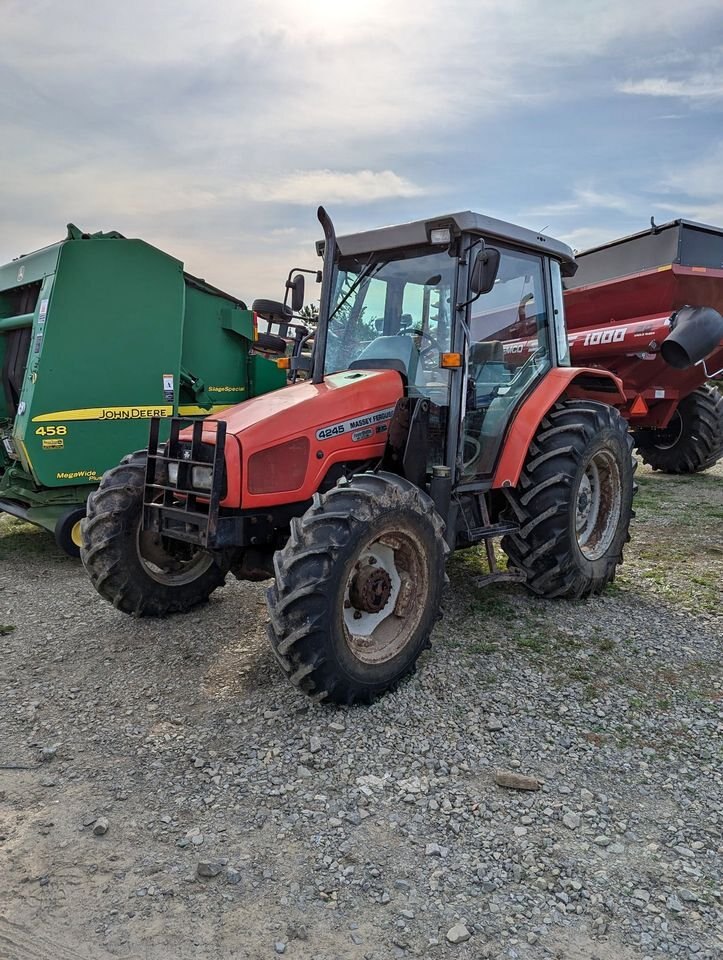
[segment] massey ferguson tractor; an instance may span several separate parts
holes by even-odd
[[[723,374],[723,229],[677,220],[578,254],[578,272],[566,281],[565,303],[573,362],[611,370],[623,381],[626,401],[621,413],[628,419],[640,456],[654,469],[672,473],[693,473],[712,467],[723,455],[723,393],[708,381]],[[521,350],[523,356],[535,348],[532,343]]]
[[[438,620],[448,551],[485,543],[490,569],[479,581],[516,580],[543,597],[585,597],[601,592],[613,579],[627,540],[633,493],[632,438],[618,408],[628,402],[620,379],[605,369],[571,366],[563,304],[563,277],[572,278],[577,267],[570,248],[554,239],[468,211],[336,238],[330,218],[321,208],[323,276],[319,318],[312,358],[297,350],[291,372],[309,377],[194,423],[174,418],[167,444],[159,446],[158,421],[153,423],[148,450],[131,455],[105,475],[83,522],[82,559],[97,590],[120,610],[138,616],[182,612],[206,600],[230,571],[240,578],[275,578],[268,592],[269,640],[288,679],[316,699],[343,703],[368,702],[412,671]],[[522,323],[535,328],[535,348],[526,355],[504,349]],[[509,560],[507,571],[498,570],[491,542],[500,537]]]

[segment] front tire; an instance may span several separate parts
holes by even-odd
[[[171,613],[184,612],[207,601],[211,593],[224,583],[227,567],[222,569],[216,557],[195,546],[165,540],[141,529],[146,463],[146,454],[142,451],[126,456],[119,466],[106,472],[98,489],[88,497],[86,518],[81,523],[81,559],[97,591],[118,609],[130,615],[160,617]]]
[[[713,386],[705,384],[680,401],[676,411],[665,429],[651,429],[641,428],[633,432],[635,443],[644,462],[656,470],[672,474],[684,474],[700,472],[714,466],[723,455],[723,395]]]
[[[369,702],[412,672],[439,616],[447,546],[443,535],[444,527],[429,496],[396,474],[372,473],[355,476],[316,498],[304,517],[293,519],[289,541],[274,557],[276,580],[267,595],[270,619],[269,638],[282,667],[295,685],[314,698],[339,703]]]
[[[514,490],[506,491],[514,519],[520,524],[520,532],[503,537],[502,544],[512,566],[525,573],[527,586],[536,594],[547,597],[579,598],[599,593],[614,579],[616,567],[621,563],[624,544],[628,541],[634,491],[632,441],[625,421],[615,408],[591,401],[568,400],[557,403],[544,418],[530,447],[518,485]]]

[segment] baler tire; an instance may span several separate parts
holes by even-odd
[[[267,333],[258,333],[257,337],[252,343],[253,348],[260,352],[266,352],[276,355],[283,356],[286,350],[286,341],[280,336]]]
[[[61,550],[68,556],[74,559],[80,558],[79,528],[82,520],[86,514],[86,509],[84,505],[80,507],[76,506],[69,507],[57,520],[53,531],[56,543]]]
[[[688,474],[701,472],[715,465],[723,456],[723,394],[712,385],[704,384],[681,400],[668,428],[661,430],[641,428],[632,432],[641,459],[654,470],[672,474]],[[668,442],[673,434],[673,442]]]
[[[594,401],[564,400],[556,404],[545,416],[529,449],[517,488],[504,490],[510,507],[509,517],[520,524],[520,531],[503,537],[502,545],[511,566],[524,574],[528,588],[538,595],[550,598],[583,598],[600,593],[614,578],[617,566],[621,563],[624,545],[629,539],[636,462],[632,454],[632,441],[626,422],[615,408]],[[586,519],[596,504],[592,528],[586,540]],[[597,543],[592,537],[599,528]]]
[[[445,580],[445,559],[449,549],[444,538],[444,525],[427,494],[397,475],[364,473],[343,481],[324,494],[317,494],[304,516],[292,520],[289,541],[274,557],[275,583],[267,592],[270,644],[290,681],[316,700],[343,704],[368,703],[414,671],[419,654],[430,645],[430,634],[441,613],[441,595]],[[380,617],[388,603],[395,603],[389,614]],[[348,628],[358,623],[359,634]]]
[[[173,613],[185,612],[207,601],[212,592],[224,583],[228,567],[222,568],[217,558],[207,554],[209,563],[201,556],[200,571],[196,577],[181,578],[177,584],[163,583],[152,575],[145,559],[140,556],[139,526],[141,521],[146,464],[146,451],[139,451],[125,457],[118,466],[105,473],[98,488],[88,497],[86,518],[81,523],[82,541],[81,558],[96,590],[119,610],[135,617],[161,617]]]
[[[293,317],[293,312],[289,306],[277,301],[259,298],[252,301],[251,310],[265,317],[270,317],[274,318],[275,322],[288,323],[292,321]]]

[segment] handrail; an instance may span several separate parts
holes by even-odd
[[[34,317],[34,313],[26,313],[28,314],[17,315],[12,317],[0,318],[0,333],[7,332],[17,329],[32,327]]]

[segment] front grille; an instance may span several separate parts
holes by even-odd
[[[151,423],[145,485],[143,518],[144,528],[174,539],[194,543],[206,548],[212,547],[216,541],[221,500],[224,496],[225,480],[224,460],[226,429],[225,421],[194,420],[174,416],[171,420],[169,440],[162,448],[159,443],[161,418],[154,418]],[[197,466],[208,467],[212,466],[211,489],[203,491],[192,486],[192,469]],[[177,463],[177,483],[170,484],[168,466]],[[215,428],[215,443],[203,441],[203,431]],[[191,427],[191,439],[180,438],[180,433]]]

